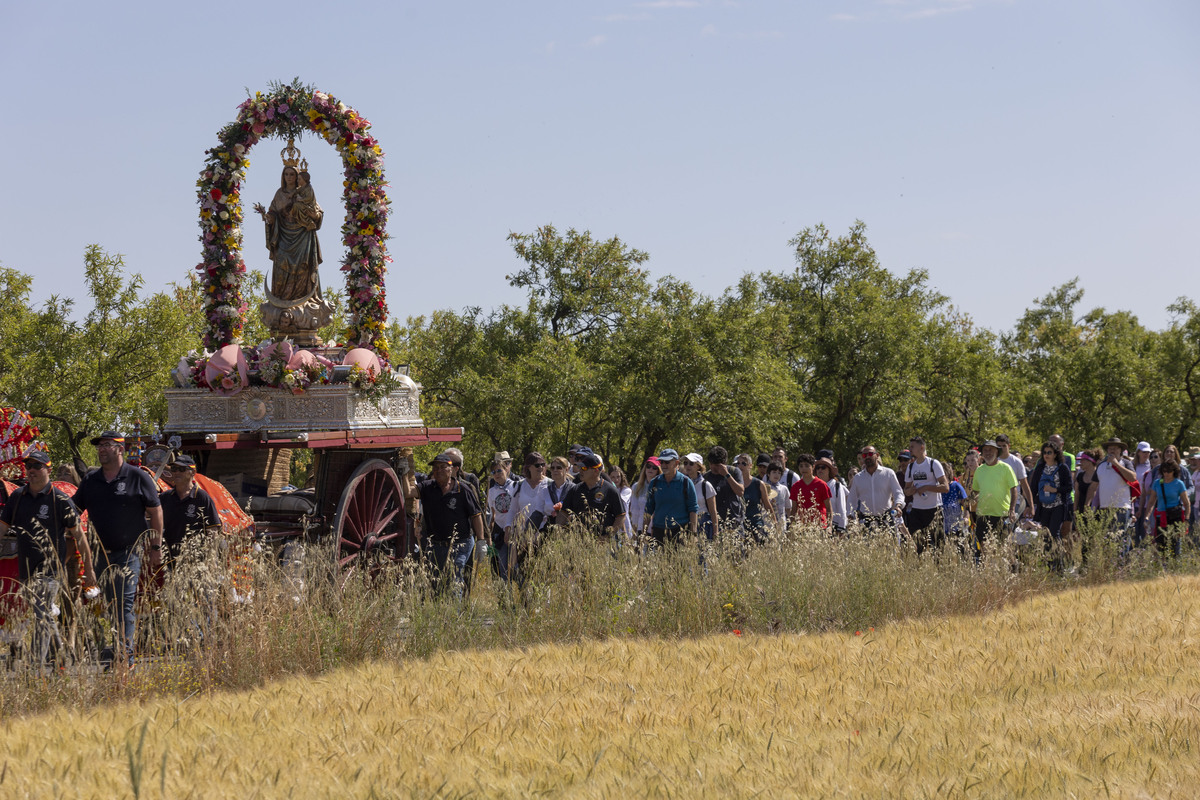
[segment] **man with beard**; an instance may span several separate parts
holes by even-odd
[[[894,528],[896,514],[901,512],[905,505],[903,490],[893,470],[880,464],[878,450],[869,444],[860,451],[862,469],[855,477],[850,488],[847,513],[855,515],[865,528],[874,529]]]

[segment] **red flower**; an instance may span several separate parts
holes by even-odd
[[[735,629],[731,632],[735,635],[740,637],[742,635],[742,631],[739,629]]]
[[[862,634],[862,632],[860,631],[856,631],[855,634],[857,636],[861,636]]]
[[[214,201],[219,201],[222,195],[221,189],[213,187],[210,191],[210,195]]]

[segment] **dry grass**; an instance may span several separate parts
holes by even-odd
[[[441,652],[427,658],[371,663],[318,676],[294,678],[249,692],[57,712],[10,721],[2,735],[2,796],[143,797],[595,796],[720,797],[776,796],[977,797],[1051,796],[1192,797],[1200,790],[1200,578],[1166,577],[1036,596],[987,615],[917,619],[861,632],[802,635],[723,634],[696,639],[623,639],[507,650]]]

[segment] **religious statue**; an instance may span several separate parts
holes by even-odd
[[[332,309],[321,293],[318,268],[322,260],[317,233],[323,220],[323,212],[316,200],[311,186],[306,160],[302,160],[292,139],[280,153],[284,164],[280,186],[268,209],[257,203],[254,208],[265,220],[266,242],[273,265],[269,285],[264,281],[265,302],[259,307],[263,320],[273,336],[292,338],[300,347],[320,344],[315,332],[332,321]]]

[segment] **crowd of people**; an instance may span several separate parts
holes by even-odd
[[[23,455],[26,483],[11,494],[0,509],[0,535],[13,535],[17,546],[18,581],[25,587],[34,619],[31,655],[40,668],[53,659],[53,652],[64,646],[58,621],[61,593],[70,579],[82,576],[82,584],[97,595],[102,591],[113,613],[114,643],[100,653],[100,663],[107,668],[117,663],[133,667],[136,636],[135,602],[144,557],[154,571],[178,556],[186,538],[217,529],[219,520],[213,499],[194,482],[196,463],[185,454],[175,457],[170,472],[171,489],[161,492],[149,473],[125,461],[125,436],[110,430],[91,440],[96,449],[99,466],[80,477],[73,497],[54,486],[50,476],[53,466],[49,452],[38,443]],[[86,511],[93,536],[81,535],[80,516]]]
[[[470,590],[471,558],[487,558],[500,577],[520,583],[523,578],[522,562],[557,526],[582,518],[604,542],[646,550],[694,542],[702,546],[721,537],[743,548],[813,527],[841,536],[857,530],[881,532],[920,553],[942,551],[949,543],[978,561],[990,542],[999,545],[1012,532],[1018,542],[1041,541],[1051,568],[1061,572],[1076,568],[1069,557],[1079,524],[1089,518],[1101,522],[1125,551],[1152,541],[1165,557],[1177,555],[1192,527],[1193,470],[1200,479],[1200,447],[1187,451],[1187,467],[1173,444],[1160,452],[1144,441],[1131,448],[1115,437],[1098,447],[1071,453],[1060,435],[1050,436],[1036,455],[1012,452],[1009,436],[1000,435],[969,448],[958,463],[929,455],[924,438],[916,436],[895,457],[895,468],[885,466],[879,449],[866,444],[843,476],[831,450],[801,454],[791,462],[783,447],[768,453],[730,455],[724,447],[714,445],[705,456],[668,449],[645,460],[636,476],[627,476],[584,445],[572,446],[565,455],[547,459],[535,451],[524,456],[518,471],[508,451],[496,452],[485,483],[462,469],[462,452],[452,448],[435,457],[429,477],[413,471],[406,475],[409,498],[419,503],[435,569],[447,571],[461,591]],[[1083,540],[1080,566],[1086,567],[1088,544]]]
[[[1083,537],[1079,564],[1072,563],[1074,532],[1090,518],[1111,534],[1123,552],[1152,542],[1164,559],[1178,556],[1194,527],[1195,487],[1200,481],[1200,447],[1189,448],[1185,458],[1173,444],[1160,451],[1143,441],[1131,447],[1115,437],[1096,447],[1070,453],[1060,435],[1050,436],[1035,455],[1012,452],[1009,438],[1001,434],[967,450],[958,463],[933,457],[919,435],[887,467],[877,447],[864,445],[844,476],[830,449],[789,459],[786,450],[731,456],[717,445],[704,455],[667,448],[644,461],[636,475],[628,476],[585,445],[571,446],[565,455],[547,459],[537,452],[526,453],[517,470],[508,451],[496,452],[484,480],[464,470],[462,451],[451,447],[430,460],[428,473],[418,472],[410,456],[400,475],[412,534],[437,586],[469,593],[476,560],[487,562],[504,582],[523,585],[528,561],[561,525],[582,524],[610,548],[630,547],[643,554],[668,547],[699,546],[702,561],[717,543],[743,551],[772,539],[821,529],[836,537],[872,532],[923,553],[939,553],[951,545],[980,561],[989,542],[999,544],[1010,534],[1035,532],[1054,571],[1087,567],[1088,541]],[[44,448],[31,448],[24,457],[27,480],[0,508],[0,533],[17,539],[19,575],[35,618],[34,657],[44,663],[56,643],[55,609],[65,575],[82,576],[84,586],[101,587],[114,613],[115,644],[101,654],[101,662],[132,664],[136,630],[135,601],[143,556],[155,570],[178,557],[185,538],[217,529],[219,522],[214,502],[194,481],[196,465],[186,454],[175,457],[169,473],[172,489],[160,493],[149,474],[125,461],[124,437],[110,430],[94,439],[100,467],[84,473],[72,498],[51,485],[52,460]],[[80,535],[80,515],[87,511],[94,537]]]

